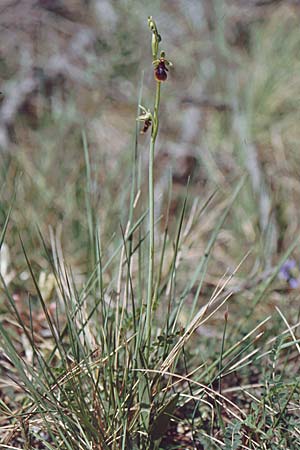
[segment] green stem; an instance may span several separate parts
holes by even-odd
[[[161,82],[156,82],[156,92],[153,119],[153,126],[152,130],[149,154],[149,234],[150,238],[149,247],[149,258],[148,281],[147,301],[146,316],[146,344],[147,342],[146,350],[147,360],[149,359],[149,355],[151,335],[152,304],[153,296],[153,280],[154,258],[154,164],[155,144],[158,132],[159,122],[158,115],[160,99],[160,94]]]

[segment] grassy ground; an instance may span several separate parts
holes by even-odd
[[[0,140],[2,145],[0,203],[1,235],[0,360],[0,448],[46,449],[296,449],[300,447],[299,399],[299,244],[299,95],[299,7],[291,1],[262,6],[235,1],[198,1],[146,2],[133,0],[84,5],[74,1],[74,9],[39,6],[32,14],[17,16],[4,8],[0,66],[2,86]],[[156,140],[157,84],[152,73],[151,34],[146,22],[149,14],[155,17],[163,41],[159,44],[173,64],[161,89],[158,136]],[[144,122],[137,121],[139,103],[152,111],[152,125],[146,134],[139,134]],[[154,152],[154,181],[148,186],[151,147]],[[20,86],[27,79],[35,85],[23,98]],[[12,119],[4,121],[4,111],[17,103]],[[21,59],[17,62],[11,51],[17,44]],[[63,61],[55,73],[53,54]],[[22,24],[16,31],[12,25],[16,19]]]

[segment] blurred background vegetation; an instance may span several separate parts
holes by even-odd
[[[212,283],[228,269],[232,270],[250,248],[252,253],[240,272],[256,277],[274,265],[283,251],[296,238],[299,228],[299,137],[300,40],[299,21],[300,9],[298,1],[176,0],[171,2],[134,0],[54,0],[13,1],[5,0],[1,2],[0,68],[1,94],[0,115],[1,176],[1,219],[3,225],[11,200],[15,198],[6,240],[17,285],[25,262],[19,243],[19,232],[35,263],[42,269],[48,265],[41,256],[38,228],[47,242],[50,228],[62,244],[64,251],[79,272],[86,270],[89,239],[86,206],[87,190],[100,223],[107,250],[115,232],[120,233],[120,224],[124,225],[128,217],[127,202],[130,192],[132,155],[135,142],[138,95],[142,88],[142,104],[150,106],[154,86],[147,16],[153,15],[163,33],[163,47],[174,66],[162,91],[161,122],[156,159],[156,216],[163,214],[170,178],[173,186],[170,217],[177,217],[190,178],[189,203],[202,202],[215,195],[201,222],[192,229],[183,253],[188,271],[202,250],[233,185],[244,173],[248,174],[247,182],[218,239],[211,268]],[[142,183],[146,184],[149,135],[138,137],[138,156],[141,162]],[[82,138],[83,129],[87,135],[92,183],[87,189],[85,159]]]
[[[122,241],[120,226],[126,227],[132,175],[132,159],[136,145],[140,169],[141,187],[140,212],[146,209],[149,134],[139,135],[136,120],[139,94],[145,107],[151,107],[155,88],[147,16],[153,15],[163,37],[162,46],[173,65],[167,81],[162,87],[159,134],[155,160],[155,205],[158,231],[163,231],[169,187],[172,182],[169,224],[171,230],[177,226],[188,183],[187,217],[191,218],[178,255],[182,262],[177,278],[184,289],[187,277],[195,267],[237,182],[246,174],[246,181],[218,236],[201,295],[208,297],[226,271],[232,272],[247,252],[252,251],[228,288],[241,294],[231,302],[243,307],[255,294],[255,287],[264,280],[299,234],[300,204],[300,96],[300,2],[296,0],[189,0],[2,0],[0,7],[0,157],[0,225],[4,227],[9,207],[13,205],[1,257],[1,272],[16,298],[25,291],[33,291],[20,240],[20,235],[34,268],[40,273],[49,269],[49,262],[42,249],[41,234],[49,251],[54,246],[61,248],[79,281],[90,269],[89,208],[99,221],[106,260],[115,250],[115,235]],[[273,309],[274,304],[285,304],[287,319],[294,318],[297,296],[284,281],[255,310],[249,328]],[[216,352],[209,336],[221,336],[221,331],[211,326],[225,314],[219,312],[202,332],[208,339],[201,347],[203,360]],[[82,136],[87,138],[90,163],[88,174]],[[209,200],[209,204],[197,222],[192,215]],[[241,318],[241,309],[237,308],[229,314]],[[300,258],[297,246],[292,257]],[[106,273],[108,283],[113,272]],[[289,372],[297,371],[296,363]]]

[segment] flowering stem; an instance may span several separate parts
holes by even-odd
[[[160,101],[160,92],[161,84],[158,80],[156,83],[156,91],[153,118],[153,123],[149,153],[149,236],[150,234],[149,243],[149,257],[148,280],[147,302],[146,317],[146,344],[147,342],[146,350],[147,360],[149,357],[150,344],[151,336],[151,323],[152,315],[153,293],[153,280],[154,258],[154,244],[155,240],[154,231],[154,164],[155,144],[158,132],[159,122],[158,114]]]

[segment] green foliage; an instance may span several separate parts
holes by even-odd
[[[240,446],[242,443],[240,431],[241,427],[241,423],[237,421],[232,421],[232,423],[227,426],[225,430],[224,436],[225,450],[237,450],[241,447]]]
[[[172,398],[158,410],[157,414],[152,423],[150,434],[151,440],[156,441],[160,439],[165,435],[169,425],[172,416],[176,408],[179,396],[178,394]]]

